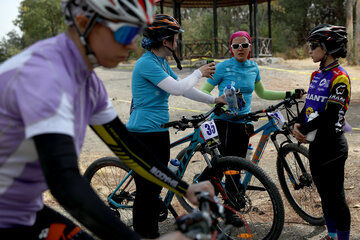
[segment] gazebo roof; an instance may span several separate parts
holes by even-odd
[[[176,0],[177,4],[178,2],[182,8],[212,8],[213,6],[213,0]],[[243,5],[247,5],[249,4],[249,0],[222,0],[216,2],[216,6],[219,7],[226,7]],[[168,7],[173,7],[173,0],[163,0],[158,2],[160,5],[162,1],[163,6]],[[257,0],[258,3],[266,2],[269,0]]]

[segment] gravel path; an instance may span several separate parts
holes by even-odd
[[[360,186],[357,184],[360,180],[360,162],[358,161],[360,148],[360,113],[360,67],[345,67],[348,71],[351,78],[355,78],[352,82],[352,100],[350,109],[347,115],[347,119],[356,130],[346,135],[349,142],[349,159],[346,166],[346,175],[345,186],[347,199],[351,209],[352,217],[352,239],[360,239]],[[260,69],[263,82],[266,88],[274,90],[290,90],[296,88],[308,88],[309,74],[317,67],[309,59],[302,61],[285,61],[274,59],[271,64],[260,65]],[[132,65],[121,65],[116,69],[108,70],[100,68],[96,70],[98,74],[103,80],[107,88],[110,97],[122,121],[126,122],[129,116],[129,109],[131,97],[131,89],[130,85]],[[283,232],[279,239],[289,240],[296,239],[320,239],[326,232],[325,227],[318,227],[310,226],[299,218],[290,208],[286,208],[286,213],[285,224]],[[112,155],[103,143],[90,131],[88,131],[85,143],[80,158],[80,167],[83,172],[90,163],[98,158],[105,156]],[[171,120],[179,119],[182,115],[190,116],[210,109],[206,104],[194,102],[183,97],[171,96],[169,101],[171,108],[170,112]],[[260,165],[274,180],[277,185],[279,184],[276,176],[275,163],[275,150],[270,143],[266,149],[262,159]],[[275,103],[276,102],[261,100],[254,93],[252,109],[256,110]],[[167,220],[161,224],[161,229],[162,233],[168,232],[174,229],[174,220],[170,215]],[[182,71],[174,70],[181,77],[185,77],[195,69],[185,68]],[[175,140],[188,133],[188,132],[177,133],[171,132],[171,140]],[[47,195],[46,201],[56,207],[56,202]],[[181,149],[180,147],[173,150],[171,155],[175,156]],[[199,89],[205,80],[203,77],[196,86]],[[257,144],[256,136],[252,143]],[[284,198],[284,205],[288,204]],[[213,93],[215,96],[216,92],[214,89]]]

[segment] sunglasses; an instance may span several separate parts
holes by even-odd
[[[115,40],[119,43],[123,45],[127,45],[130,44],[137,39],[140,35],[143,29],[143,27],[138,25],[127,23],[122,23],[124,22],[118,23],[113,22],[100,18],[99,17],[98,22],[99,22],[113,31]]]
[[[316,48],[320,46],[320,43],[315,42],[311,42],[310,45],[309,44],[311,50],[315,50]]]
[[[239,49],[240,45],[242,47],[240,48],[246,49],[250,47],[252,45],[249,43],[245,43],[237,44],[239,43],[235,43],[231,45],[232,49]]]

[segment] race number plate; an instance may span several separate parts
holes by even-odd
[[[268,113],[268,115],[272,117],[276,120],[277,124],[279,127],[280,128],[284,125],[286,121],[281,112],[279,111],[275,112]]]
[[[214,138],[218,136],[218,133],[215,125],[214,120],[210,120],[203,123],[200,128],[205,140],[208,140]]]

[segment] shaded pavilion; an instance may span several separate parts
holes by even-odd
[[[181,25],[181,8],[213,8],[213,34],[214,32],[213,44],[205,40],[197,46],[191,46],[192,43],[183,44],[180,34],[180,43],[178,49],[178,55],[181,59],[193,57],[191,48],[195,47],[203,47],[204,49],[203,54],[205,58],[207,54],[206,49],[213,49],[211,57],[219,58],[229,56],[230,52],[226,42],[220,43],[218,37],[217,8],[222,7],[228,7],[245,5],[249,5],[249,32],[252,37],[252,44],[253,46],[252,57],[271,56],[271,0],[161,0],[157,3],[160,8],[160,12],[163,13],[163,8],[166,7],[173,8],[173,15],[179,22]],[[267,38],[260,37],[258,33],[258,4],[267,2],[268,14],[268,30],[269,34]]]

